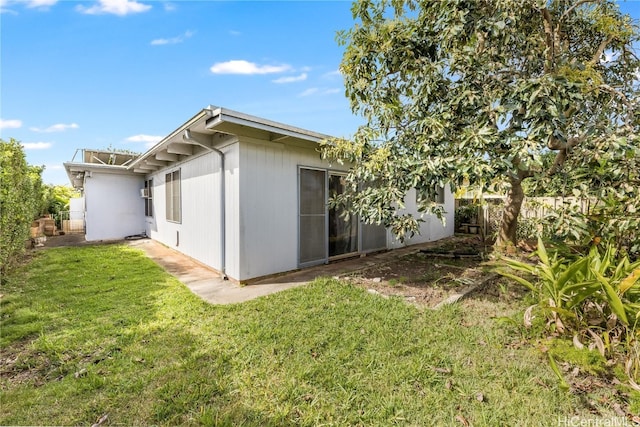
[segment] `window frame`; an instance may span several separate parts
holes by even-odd
[[[165,217],[168,222],[181,223],[182,218],[181,213],[181,169],[177,169],[165,174],[165,194],[166,198],[165,205],[166,206],[165,213]]]
[[[146,190],[147,194],[144,201],[145,205],[145,217],[154,218],[153,199],[153,178],[144,180],[144,189]]]

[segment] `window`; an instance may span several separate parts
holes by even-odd
[[[444,204],[445,202],[445,187],[443,186],[436,186],[435,191],[435,198],[434,202],[438,204]]]
[[[433,202],[437,204],[445,204],[445,187],[437,185],[433,188],[433,192],[430,194],[424,195],[419,192],[421,191],[416,191],[416,202],[419,206],[423,201],[429,202]]]
[[[145,180],[144,185],[144,190],[145,196],[144,200],[145,204],[145,217],[153,217],[153,179],[148,179],[150,180]]]
[[[165,175],[166,203],[166,220],[174,222],[181,222],[181,198],[180,175],[180,170],[177,170]]]

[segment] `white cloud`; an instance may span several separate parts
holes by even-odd
[[[182,43],[183,42],[187,39],[193,36],[196,33],[193,31],[186,31],[185,33],[175,37],[166,39],[163,38],[159,39],[152,40],[150,44],[153,45],[165,45]]]
[[[308,76],[307,75],[306,73],[303,73],[298,76],[292,76],[282,77],[271,81],[274,83],[280,84],[298,82],[306,80]]]
[[[78,129],[79,125],[75,123],[67,124],[59,123],[61,124],[55,124],[50,126],[46,128],[40,128],[34,127],[30,128],[31,131],[43,133],[62,132],[71,129]]]
[[[281,65],[258,65],[254,63],[243,60],[231,60],[229,61],[217,63],[210,67],[210,71],[215,74],[239,74],[246,75],[279,73],[291,70],[291,66],[285,64]]]
[[[339,93],[341,92],[341,89],[337,88],[319,89],[321,88],[314,87],[306,90],[302,92],[297,96],[302,97],[304,97],[312,95],[327,95]]]
[[[333,71],[325,73],[323,76],[324,77],[328,77],[326,78],[341,76],[341,73],[339,69]]]
[[[0,119],[0,129],[14,129],[19,128],[23,125],[21,120],[8,120]]]
[[[7,8],[7,7],[17,5],[21,5],[31,9],[48,10],[52,6],[56,4],[60,0],[0,0],[0,13],[6,13],[17,14],[17,12],[13,10]]]
[[[239,31],[235,30],[231,30],[230,29],[229,34],[233,36],[239,36],[243,34]]]
[[[54,5],[59,1],[57,0],[29,0],[25,3],[28,8],[47,8]]]
[[[157,136],[142,134],[131,136],[125,139],[128,142],[132,142],[137,143],[141,142],[145,143],[145,147],[150,148],[158,142],[164,138],[161,136]]]
[[[315,94],[319,92],[319,89],[317,88],[310,88],[306,90],[299,94],[300,97],[304,97],[309,96]]]
[[[170,2],[164,2],[163,5],[165,11],[170,12],[175,11],[176,9],[176,5]]]
[[[145,12],[151,9],[151,5],[140,3],[135,0],[99,0],[97,4],[88,8],[81,5],[79,5],[75,8],[80,12],[86,14],[114,14],[120,16],[124,16],[129,14]]]
[[[24,143],[20,144],[24,147],[25,150],[42,150],[51,148],[53,144],[49,142],[29,142],[28,143]]]

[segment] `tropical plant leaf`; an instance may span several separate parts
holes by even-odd
[[[537,305],[532,305],[527,308],[524,313],[523,319],[524,325],[526,328],[530,328],[532,325],[532,318],[533,320],[532,310],[538,305],[536,304]]]
[[[629,323],[624,306],[620,298],[615,290],[611,285],[608,280],[604,277],[596,270],[592,270],[597,279],[602,286],[607,296],[607,300],[606,301],[614,314],[616,314],[622,323],[629,326]]]
[[[569,390],[570,386],[569,386],[556,363],[555,359],[553,357],[550,353],[547,353],[549,361],[550,366],[552,370],[558,379],[560,384],[559,385],[562,390],[567,391]]]
[[[543,265],[549,265],[549,257],[541,237],[538,237],[538,240],[537,253]]]
[[[526,287],[533,292],[538,292],[538,289],[534,284],[527,280],[523,278],[513,274],[504,271],[498,270],[497,272],[501,275],[505,277],[509,278],[521,284]]]
[[[578,349],[584,349],[584,344],[581,343],[577,335],[574,335],[573,338],[573,342],[574,346]]]
[[[620,283],[618,287],[618,292],[619,290],[620,295],[624,295],[625,292],[635,285],[635,284],[640,278],[640,267],[634,270],[624,279]]]
[[[595,345],[599,352],[604,358],[605,356],[605,348],[604,343],[601,337],[590,329],[587,329],[587,331],[591,336]]]

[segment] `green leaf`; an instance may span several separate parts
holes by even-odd
[[[604,290],[607,296],[606,302],[609,306],[611,310],[618,318],[623,324],[628,325],[629,323],[624,306],[620,298],[614,289],[610,284],[608,280],[601,275],[598,271],[592,270],[594,274]]]
[[[529,281],[523,278],[513,274],[504,271],[498,270],[497,269],[497,273],[503,276],[511,279],[521,284],[526,287],[533,292],[538,292],[538,288]]]

